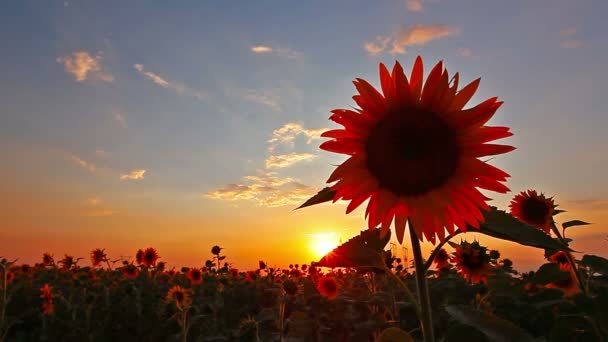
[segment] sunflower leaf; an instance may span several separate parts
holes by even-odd
[[[579,220],[572,220],[570,221],[569,221],[562,223],[562,228],[565,229],[569,228],[569,227],[586,225],[590,225],[591,223]]]
[[[350,239],[330,252],[313,265],[319,267],[328,267],[332,268],[339,267],[371,267],[380,269],[384,269],[385,265],[382,255],[384,248],[390,239],[390,232],[381,238],[381,229],[364,230],[358,235]]]
[[[608,259],[599,256],[593,255],[584,255],[580,263],[583,265],[588,267],[595,272],[599,273],[603,275],[608,275]]]
[[[570,276],[569,273],[561,270],[558,264],[554,263],[546,263],[541,266],[533,275],[532,280],[535,284],[539,284],[543,285],[567,280]]]
[[[299,209],[310,206],[326,202],[333,200],[334,196],[336,192],[330,189],[332,188],[329,187],[325,187],[316,194],[307,200],[301,205],[297,208],[295,209]]]
[[[492,341],[534,341],[533,337],[524,330],[511,322],[484,312],[462,305],[448,305],[445,310],[460,323],[472,326],[483,333]]]
[[[509,214],[492,206],[489,211],[484,212],[485,222],[481,223],[480,228],[476,229],[472,227],[468,227],[467,231],[473,232],[477,232],[500,239],[515,242],[523,245],[553,250],[570,250],[567,246],[558,241],[553,239],[538,228],[529,225],[515,218]]]

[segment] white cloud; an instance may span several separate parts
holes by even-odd
[[[573,35],[577,33],[577,28],[575,27],[566,27],[568,28],[561,29],[559,33],[561,37],[568,37]]]
[[[272,47],[260,45],[256,45],[258,46],[252,46],[251,49],[252,52],[259,54],[272,52],[273,51]]]
[[[164,88],[169,89],[173,91],[178,94],[183,95],[191,96],[201,101],[207,100],[209,96],[207,92],[200,90],[194,89],[181,83],[173,82],[170,81],[153,72],[149,71],[145,69],[144,65],[140,64],[134,64],[134,69],[145,77],[150,80],[154,83]]]
[[[255,201],[259,206],[274,207],[289,205],[294,205],[303,202],[315,193],[315,189],[300,183],[291,178],[278,178],[274,172],[266,172],[259,176],[249,176],[245,177],[249,184],[239,184],[231,183],[222,188],[207,192],[205,196],[212,199],[232,201],[243,200],[250,200]]]
[[[110,158],[111,155],[107,151],[99,149],[94,152],[96,156],[97,157],[101,159],[105,159]]]
[[[75,155],[72,155],[70,158],[72,161],[82,168],[83,168],[89,171],[90,172],[95,172],[96,170],[96,166],[90,162],[84,160]]]
[[[479,60],[480,59],[478,55],[474,54],[471,49],[467,48],[458,48],[456,51],[460,56],[470,58],[475,60]]]
[[[414,12],[419,12],[424,11],[424,6],[423,8],[422,0],[406,0],[406,5],[408,10]]]
[[[272,108],[273,110],[280,111],[281,109],[279,102],[280,98],[278,92],[274,90],[270,89],[262,90],[248,89],[243,94],[244,98],[262,105]]]
[[[272,136],[270,140],[268,140],[269,145],[268,152],[273,152],[276,147],[281,144],[286,144],[292,146],[294,141],[297,136],[302,135],[308,138],[307,143],[310,144],[313,140],[320,139],[320,135],[324,132],[328,130],[327,128],[309,129],[305,129],[301,124],[292,122],[286,124],[280,128],[273,131]]]
[[[458,33],[460,29],[444,25],[416,25],[402,28],[398,32],[393,42],[393,46],[390,52],[393,53],[397,53],[401,54],[406,53],[406,48],[410,46],[423,45],[434,40],[450,36]]]
[[[309,161],[315,158],[316,155],[309,153],[297,153],[293,152],[293,153],[278,155],[272,155],[267,158],[265,164],[267,169],[274,168],[283,168],[288,167],[297,163],[301,161]]]
[[[371,55],[376,55],[384,51],[387,47],[392,38],[391,37],[377,36],[376,38],[376,42],[365,42],[364,45],[365,50]]]
[[[127,127],[126,119],[124,114],[121,112],[118,111],[114,113],[114,119],[118,124],[120,127],[125,128]]]
[[[298,60],[302,60],[302,54],[295,50],[289,48],[281,47],[273,47],[265,45],[255,45],[250,48],[251,51],[256,54],[273,54],[280,57],[288,59]]]
[[[120,178],[122,180],[139,180],[144,178],[144,174],[146,173],[146,170],[142,169],[137,169],[139,170],[133,170],[126,174],[121,175]]]
[[[579,48],[583,46],[583,42],[579,40],[566,40],[559,43],[562,48],[572,49]]]
[[[365,42],[363,46],[366,51],[372,55],[376,55],[386,51],[390,44],[392,47],[389,52],[392,54],[405,54],[408,47],[424,45],[432,41],[459,33],[460,29],[444,25],[412,25],[414,26],[402,27],[393,37],[381,36],[377,36],[375,42]]]
[[[101,52],[94,56],[85,51],[77,51],[68,56],[60,57],[56,61],[64,66],[65,71],[73,76],[77,82],[81,82],[90,78],[93,79],[97,79],[108,82],[111,82],[115,79],[111,73],[103,71],[102,62],[103,56],[102,58]]]

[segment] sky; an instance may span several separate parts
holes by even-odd
[[[295,207],[325,186],[325,179],[344,158],[319,149],[321,131],[340,127],[327,120],[332,109],[355,107],[353,79],[360,76],[378,87],[378,64],[399,61],[407,71],[420,54],[428,68],[442,59],[451,75],[458,70],[462,83],[481,77],[481,86],[469,106],[496,95],[505,102],[489,124],[510,126],[515,136],[501,141],[518,149],[490,162],[510,174],[508,195],[488,193],[490,204],[506,209],[511,198],[522,190],[535,189],[553,197],[565,212],[557,220],[583,219],[594,225],[570,228],[568,233],[577,252],[608,256],[608,154],[606,89],[608,44],[608,2],[601,0],[483,1],[479,0],[191,1],[167,2],[139,1],[67,1],[8,1],[0,5],[0,204],[0,256],[34,264],[46,252],[86,257],[93,248],[105,248],[110,258],[133,257],[137,248],[156,247],[162,260],[177,266],[203,265],[213,245],[223,246],[228,261],[241,269],[254,268],[259,259],[278,266],[320,259],[319,244],[349,239],[367,226],[361,209],[345,216],[345,203],[326,204],[295,211]],[[543,262],[542,251],[473,234],[466,234],[512,259],[519,270],[530,270]],[[425,242],[422,249],[427,253],[432,246]]]

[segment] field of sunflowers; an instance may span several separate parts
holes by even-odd
[[[19,264],[1,259],[0,333],[2,341],[409,341],[422,339],[418,316],[415,271],[411,264],[384,251],[389,236],[382,237],[378,229],[364,231],[312,265],[291,265],[284,269],[270,268],[261,260],[258,269],[245,271],[233,268],[219,246],[212,246],[209,259],[199,268],[168,269],[153,247],[140,250],[127,260],[114,260],[101,249],[94,250],[84,259],[66,255],[59,259],[46,253],[36,265]],[[588,254],[574,260],[575,270],[570,267],[570,252],[546,250],[547,262],[535,272],[519,273],[510,260],[501,258],[499,251],[491,250],[477,242],[459,241],[438,246],[425,262],[435,339],[445,341],[602,341],[608,336],[608,260]]]

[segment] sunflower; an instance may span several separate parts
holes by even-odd
[[[449,259],[449,255],[446,250],[442,248],[437,253],[434,258],[433,262],[438,270],[449,267],[450,266]]]
[[[581,292],[576,276],[570,265],[571,264],[560,264],[560,269],[568,273],[568,277],[562,280],[552,283],[545,285],[545,287],[550,288],[556,288],[560,289],[564,292],[564,296],[571,297]]]
[[[166,302],[169,303],[174,302],[177,308],[181,311],[188,309],[192,303],[192,299],[191,297],[193,293],[193,289],[187,289],[180,287],[182,286],[174,285],[168,292],[166,298]]]
[[[91,252],[91,260],[93,267],[98,267],[102,262],[106,261],[107,257],[103,249],[96,249]]]
[[[325,297],[331,300],[335,299],[338,295],[338,285],[336,281],[333,277],[327,276],[322,276],[318,281],[317,288],[320,294]]]
[[[123,275],[127,278],[135,278],[138,276],[139,272],[138,268],[134,265],[133,264],[129,264],[123,267]]]
[[[44,299],[43,300],[42,305],[42,311],[43,315],[51,315],[54,313],[54,309],[53,300],[54,297],[52,293],[52,287],[47,284],[46,282],[42,288],[40,288],[41,293],[40,298]]]
[[[135,259],[137,264],[140,265],[143,263],[144,251],[142,249],[138,249],[137,253],[136,251]]]
[[[487,282],[487,276],[493,272],[489,262],[490,260],[486,247],[482,247],[477,241],[470,243],[463,241],[456,248],[453,260],[459,273],[470,283],[475,284],[482,282]]]
[[[9,270],[3,271],[6,272],[5,274],[1,273],[0,274],[1,277],[6,279],[6,284],[7,284],[11,283],[14,279],[15,277],[15,273]]]
[[[513,198],[509,206],[512,215],[522,221],[538,228],[549,234],[553,223],[553,216],[557,207],[552,198],[546,198],[542,192],[539,196],[535,190],[527,190],[520,193]]]
[[[191,284],[201,284],[203,280],[203,278],[201,270],[197,268],[190,268],[186,274],[186,277],[190,280]]]
[[[568,257],[565,251],[558,251],[550,256],[549,259],[551,262],[559,264],[561,268],[563,266],[561,265],[566,265],[570,266],[569,262]]]
[[[76,260],[75,262],[74,257],[69,255],[65,254],[63,260],[62,258],[59,262],[65,270],[66,269],[70,269],[74,266],[76,265]]]
[[[44,266],[48,266],[54,264],[54,260],[53,256],[49,253],[44,253],[42,258],[42,262]]]
[[[437,63],[423,83],[423,59],[417,57],[409,81],[398,61],[390,74],[384,64],[380,64],[380,80],[382,94],[362,78],[353,82],[359,93],[353,97],[360,109],[335,109],[329,118],[345,128],[323,132],[322,137],[332,138],[319,146],[324,150],[349,155],[348,159],[334,170],[327,182],[338,182],[330,188],[335,192],[333,200],[350,200],[345,213],[350,213],[368,199],[366,214],[370,230],[380,225],[385,235],[393,221],[399,242],[403,241],[406,221],[410,220],[418,238],[435,242],[436,236],[443,242],[446,228],[452,234],[456,227],[466,231],[467,224],[477,228],[483,219],[481,209],[490,209],[478,188],[504,193],[510,190],[502,183],[510,175],[478,159],[482,157],[502,154],[515,149],[510,146],[488,143],[512,135],[508,128],[483,126],[502,104],[495,96],[469,109],[462,109],[474,94],[479,84],[479,78],[458,91],[458,73],[450,81],[442,62]]]
[[[159,256],[157,252],[154,248],[151,247],[144,249],[142,263],[146,266],[150,267],[156,265],[157,259],[158,261]]]

